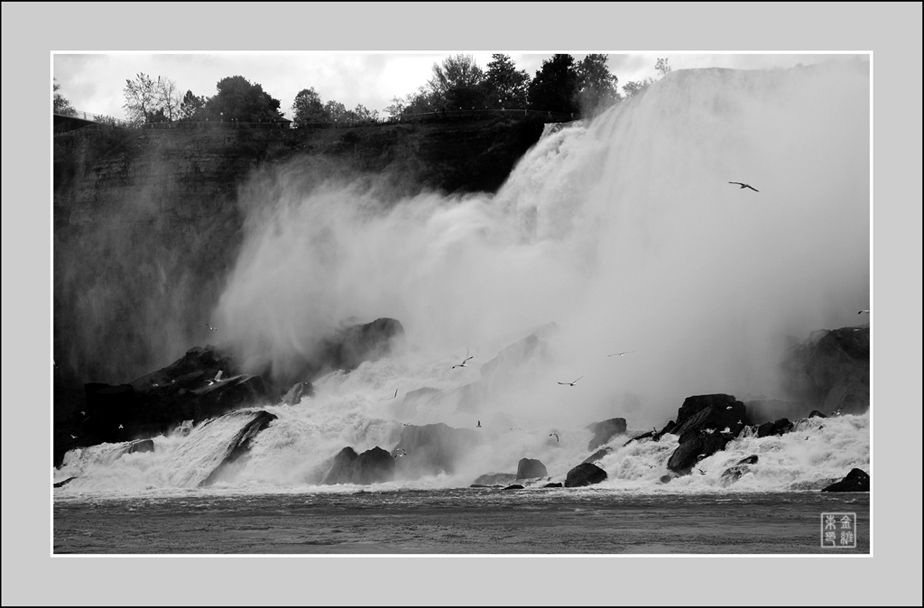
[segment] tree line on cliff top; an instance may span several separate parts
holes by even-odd
[[[415,92],[394,99],[384,111],[393,118],[404,118],[418,114],[481,109],[527,110],[571,114],[576,118],[592,116],[623,99],[617,88],[618,78],[608,70],[606,54],[589,54],[578,62],[569,54],[556,54],[544,61],[534,77],[519,69],[507,54],[494,54],[484,70],[478,65],[472,56],[458,54],[433,65],[431,78]],[[134,80],[125,80],[123,108],[130,124],[194,121],[276,122],[282,120],[281,102],[263,90],[262,86],[238,75],[223,78],[216,85],[216,94],[211,97],[197,96],[189,89],[181,96],[174,82],[162,76],[155,78],[140,72]],[[374,123],[380,120],[378,111],[368,109],[359,103],[352,111],[336,100],[323,101],[319,93],[312,86],[296,94],[292,107],[294,127],[320,123]],[[58,90],[61,85],[53,84],[55,113],[68,113],[74,110]],[[623,84],[624,95],[631,96],[647,88],[653,81],[649,79]],[[670,71],[666,59],[658,59],[656,70],[661,77]]]

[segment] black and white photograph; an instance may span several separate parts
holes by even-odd
[[[217,567],[349,565],[413,570],[420,561],[493,570],[519,563],[505,588],[513,599],[450,593],[421,599],[431,605],[589,602],[584,589],[608,585],[606,572],[632,561],[654,577],[623,598],[618,588],[594,601],[671,604],[714,602],[726,577],[695,585],[703,600],[657,582],[688,563],[706,568],[751,565],[750,586],[773,580],[753,558],[792,558],[796,571],[829,562],[870,569],[874,554],[884,555],[885,444],[911,442],[904,457],[920,464],[921,227],[904,243],[911,299],[902,322],[917,392],[874,398],[890,382],[873,361],[890,342],[874,341],[874,327],[898,310],[888,297],[874,298],[874,210],[895,205],[881,195],[876,50],[866,44],[734,46],[452,36],[437,45],[371,41],[278,49],[273,39],[123,44],[51,44],[37,68],[51,89],[50,120],[33,199],[46,212],[36,228],[49,277],[35,323],[47,333],[33,367],[43,391],[21,399],[4,396],[4,446],[13,425],[5,411],[24,399],[45,414],[15,435],[48,442],[35,457],[47,542],[35,544],[57,566],[125,557],[133,572],[153,558],[224,558]],[[350,578],[311,578],[345,590],[324,602],[418,604],[417,595],[372,600]],[[908,588],[890,602],[920,602],[920,524],[905,530],[918,561],[907,562]],[[182,598],[103,596],[84,590],[63,603],[164,603]],[[920,162],[903,191],[905,210],[921,213]],[[354,17],[339,9],[309,29],[342,28]],[[920,479],[905,508],[890,507],[920,522]],[[794,602],[797,598],[725,596],[719,603]],[[17,346],[4,337],[4,387],[20,382],[6,364]],[[445,21],[457,10],[491,12],[481,3],[440,6]],[[905,160],[920,160],[920,115]],[[920,53],[909,77],[920,109]],[[917,409],[912,418],[880,417],[882,408]],[[12,322],[6,307],[16,297],[4,281],[4,336]],[[249,26],[211,18],[213,28],[243,31]],[[4,241],[13,226],[4,189]],[[568,12],[570,6],[539,3],[532,8]],[[319,598],[277,599],[278,602],[322,603]]]

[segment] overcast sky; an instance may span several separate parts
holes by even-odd
[[[402,97],[424,85],[432,75],[432,67],[454,53],[472,55],[483,70],[491,60],[491,52],[468,52],[463,49],[440,52],[377,53],[371,52],[254,52],[250,51],[179,53],[126,52],[93,54],[57,52],[52,54],[52,72],[61,87],[59,91],[77,110],[123,118],[123,92],[126,82],[142,72],[152,77],[162,76],[173,81],[181,95],[190,89],[194,94],[209,97],[215,94],[217,82],[225,77],[239,75],[261,85],[266,92],[281,102],[281,109],[287,117],[292,118],[291,106],[298,91],[313,87],[324,102],[337,101],[352,109],[358,104],[382,114],[395,96]],[[691,53],[619,53],[608,53],[609,70],[618,77],[620,87],[627,82],[655,76],[655,61],[665,56],[673,69],[720,67],[744,69],[783,68],[848,58],[848,55],[739,53],[715,54]],[[517,66],[533,77],[552,53],[526,53],[499,50],[511,56]],[[570,52],[578,62],[586,53]]]

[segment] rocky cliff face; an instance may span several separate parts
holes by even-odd
[[[393,198],[429,189],[451,192],[496,191],[522,154],[540,138],[542,122],[490,118],[433,124],[402,124],[308,131],[270,129],[248,130],[223,126],[142,130],[109,129],[79,130],[54,136],[54,346],[56,403],[79,399],[83,382],[115,383],[160,367],[182,355],[191,345],[208,343],[210,315],[239,251],[248,210],[243,200],[255,174],[282,166],[299,168],[309,179],[372,180]]]

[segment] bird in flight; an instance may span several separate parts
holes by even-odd
[[[860,310],[857,315],[865,313],[869,314],[871,312],[867,309],[865,310]]]
[[[697,471],[702,475],[705,475],[705,473],[702,469],[698,468],[697,467]]]
[[[71,434],[70,436],[72,439],[76,439],[78,437],[76,436]]]
[[[549,437],[553,436],[557,439],[556,440],[560,442],[560,440],[558,434],[553,432],[554,433],[550,433]]]
[[[473,358],[473,356],[469,356],[464,359],[462,363],[452,366],[451,369],[455,369],[457,367],[466,367],[467,361]]]
[[[625,352],[614,353],[606,356],[610,357],[615,356],[619,356],[621,357],[634,352],[635,351],[623,351]]]
[[[477,422],[476,428],[481,428],[481,424],[479,419]]]
[[[217,328],[212,326],[211,324],[207,322],[207,327],[208,325],[209,330],[213,331],[217,331]]]
[[[754,190],[756,192],[760,192],[755,188],[754,188],[748,184],[743,183],[739,182],[728,182],[731,184],[735,184],[740,186],[739,190],[740,189],[747,188]]]
[[[581,377],[572,382],[558,382],[559,385],[564,385],[573,386],[584,376],[581,376]]]
[[[121,423],[118,428],[120,429],[124,429],[123,425]]]
[[[396,389],[395,393],[392,398],[389,399],[393,399],[396,398],[398,391],[398,389]]]

